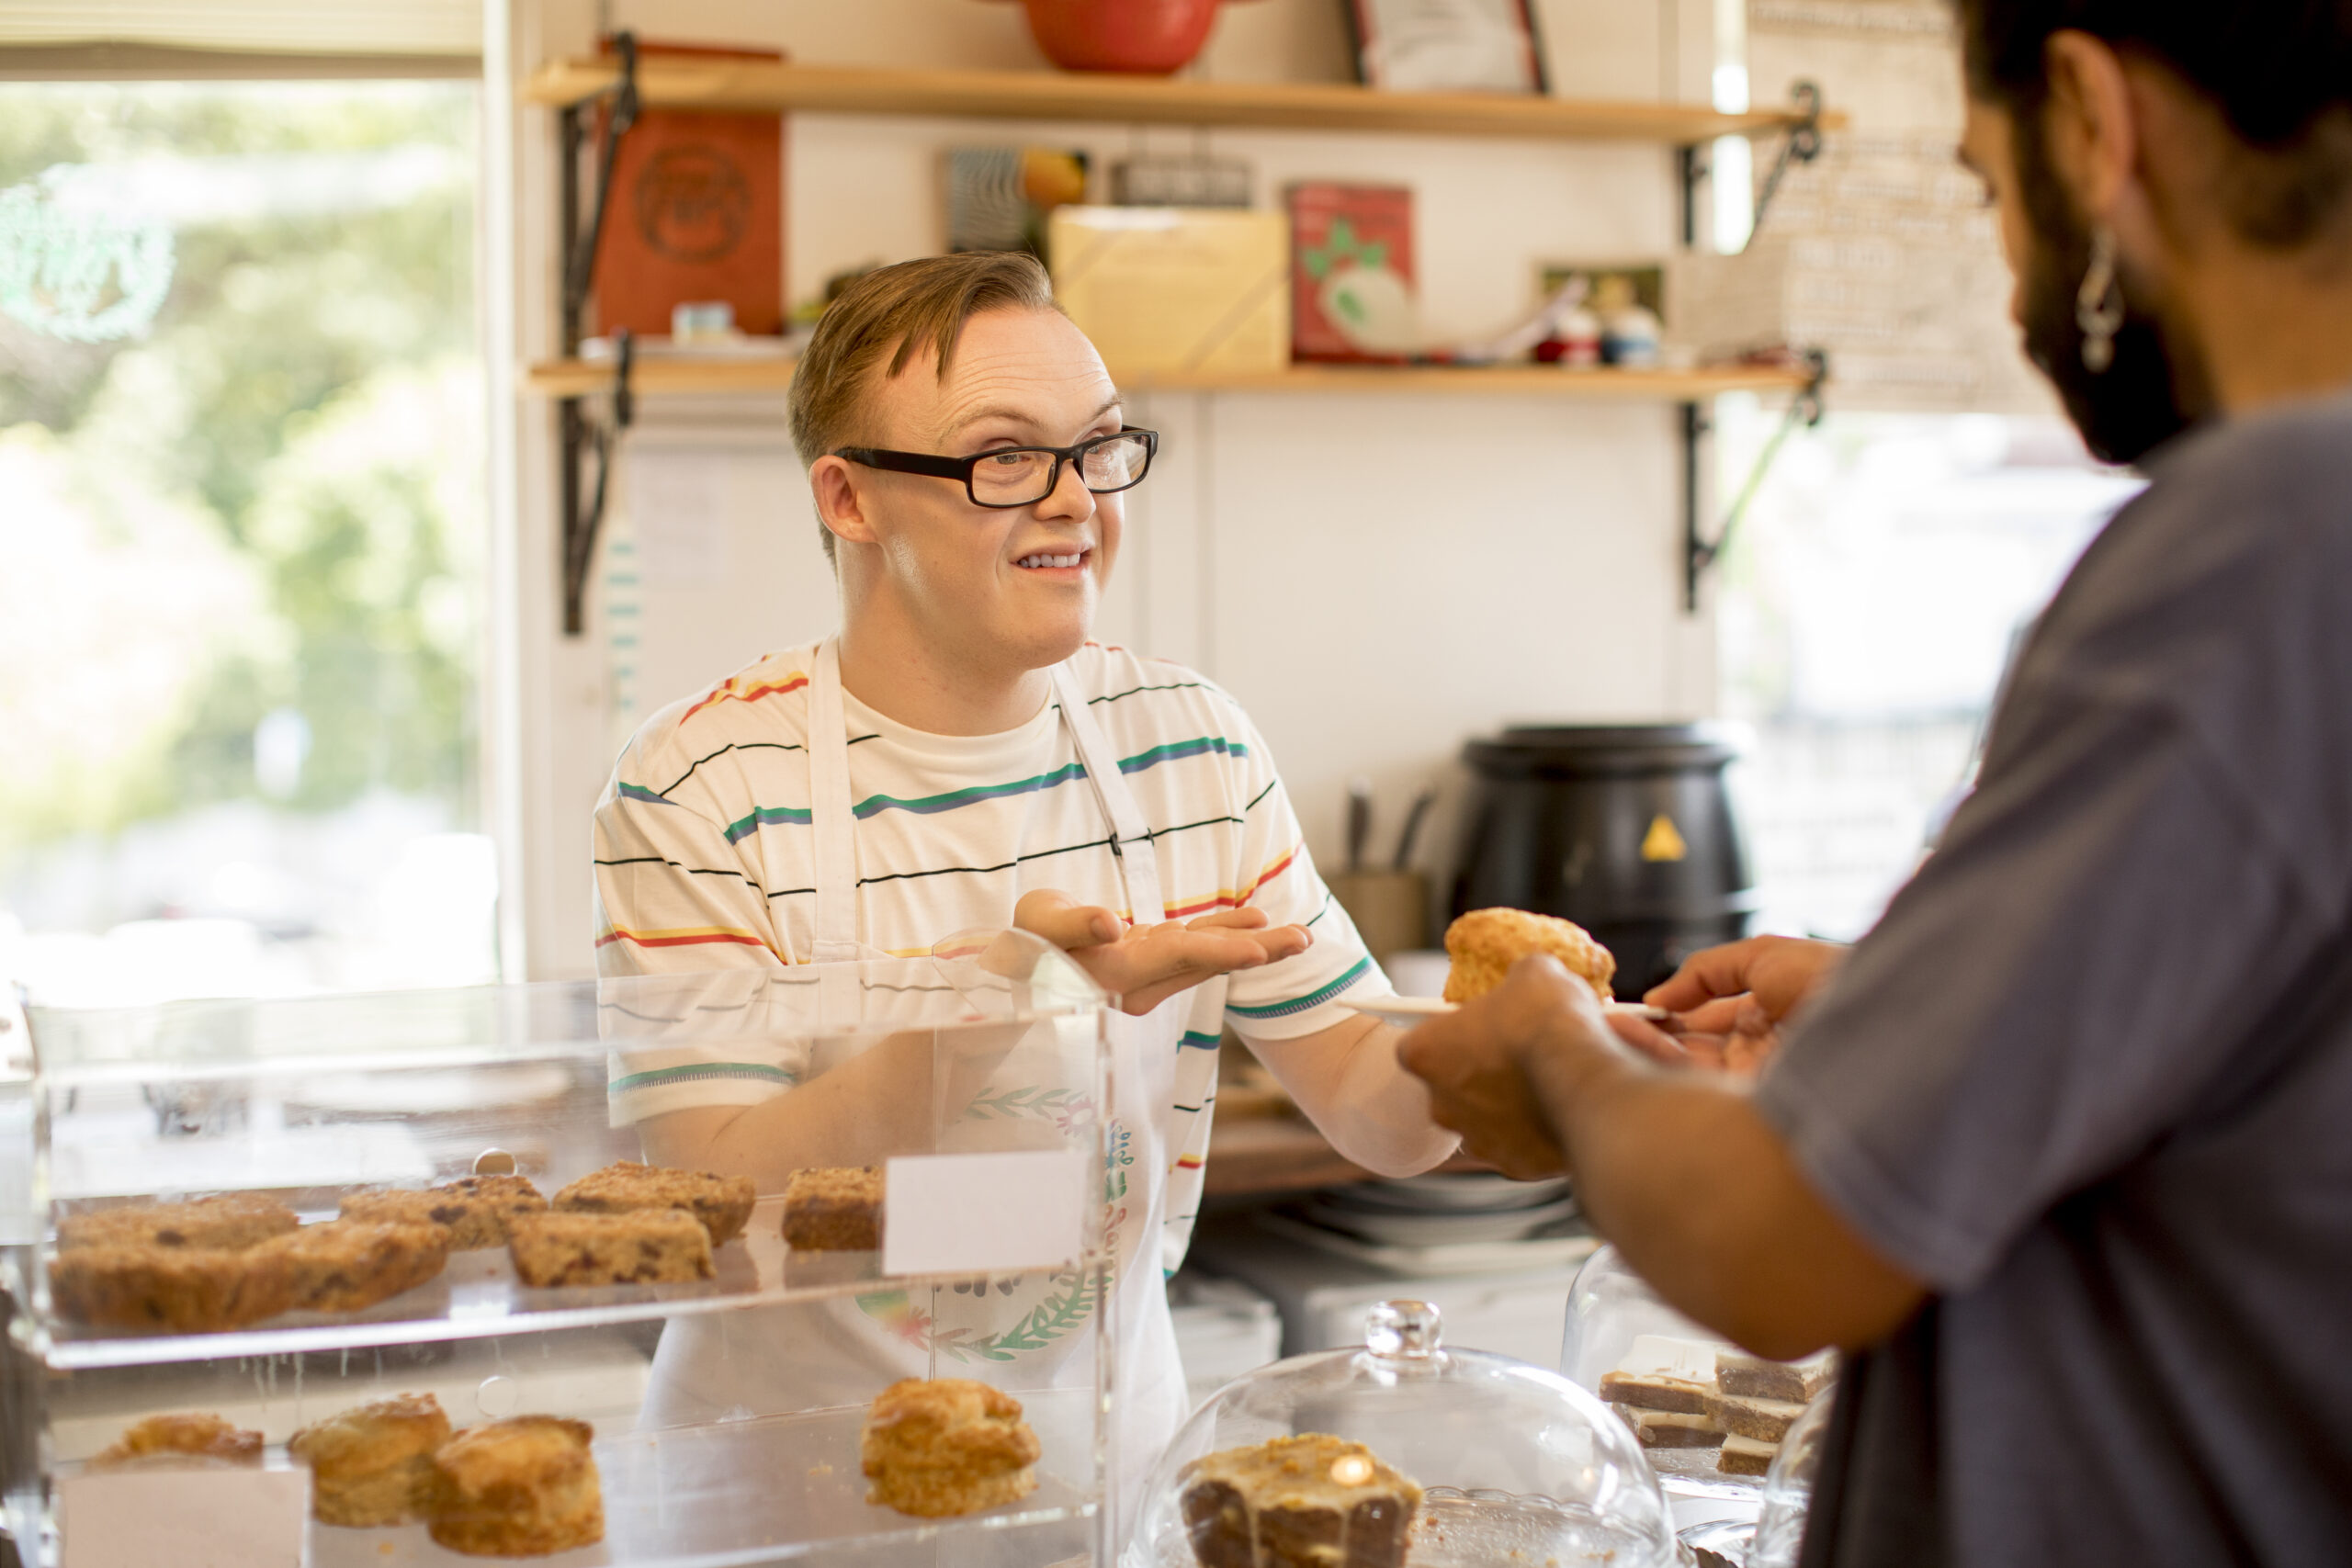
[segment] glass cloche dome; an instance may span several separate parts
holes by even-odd
[[[1170,1446],[1152,1476],[1122,1568],[1430,1568],[1607,1562],[1614,1568],[1667,1568],[1679,1560],[1665,1498],[1631,1431],[1593,1396],[1555,1373],[1490,1353],[1443,1348],[1438,1309],[1419,1301],[1391,1301],[1369,1312],[1365,1347],[1289,1358],[1229,1384],[1195,1413]]]

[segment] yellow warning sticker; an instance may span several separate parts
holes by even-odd
[[[1668,816],[1661,813],[1654,817],[1648,827],[1641,846],[1642,858],[1646,862],[1679,862],[1684,859],[1688,852],[1686,843]]]

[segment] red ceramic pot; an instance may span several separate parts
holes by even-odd
[[[1024,0],[1030,28],[1041,50],[1056,64],[1066,70],[1167,74],[1191,63],[1204,46],[1216,17],[1219,0]]]

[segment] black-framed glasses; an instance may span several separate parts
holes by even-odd
[[[1054,493],[1065,463],[1076,464],[1085,488],[1095,493],[1112,493],[1131,488],[1144,479],[1157,448],[1158,432],[1125,427],[1116,434],[1095,437],[1067,447],[1016,447],[993,449],[963,458],[863,447],[840,447],[833,455],[869,468],[962,480],[973,503],[989,508],[1012,508],[1033,504]]]

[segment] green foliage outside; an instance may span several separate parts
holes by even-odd
[[[300,713],[312,744],[284,806],[328,810],[379,789],[447,800],[458,824],[473,819],[473,690],[481,575],[482,412],[473,296],[475,95],[462,84],[0,85],[0,189],[67,164],[175,202],[176,277],[149,333],[127,343],[68,344],[0,315],[0,865],[34,844],[264,793],[254,767],[254,727],[276,709]]]

